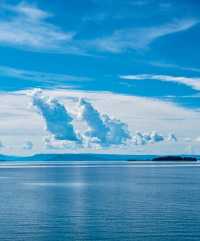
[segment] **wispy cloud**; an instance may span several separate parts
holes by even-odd
[[[22,2],[15,6],[11,5],[8,5],[4,4],[3,7],[4,9],[17,13],[17,14],[25,17],[29,17],[30,21],[31,20],[37,21],[45,19],[51,16],[52,15],[40,9],[36,6],[27,4],[28,3]]]
[[[49,18],[53,16],[49,13],[44,11],[34,5],[31,5],[23,2],[15,6],[11,5],[5,5],[1,6],[1,10],[7,11],[9,18],[4,19],[0,21],[0,43],[4,45],[13,46],[20,48],[27,49],[33,51],[38,51],[75,52],[77,48],[67,45],[73,38],[75,34],[74,32],[65,32],[55,25],[49,22]]]
[[[91,55],[95,50],[107,52],[117,53],[129,50],[143,49],[148,47],[151,43],[157,39],[168,35],[187,30],[199,23],[198,19],[187,19],[177,20],[162,25],[147,27],[126,28],[116,29],[106,36],[89,39],[79,38],[77,30],[69,31],[65,28],[64,30],[50,20],[54,17],[54,15],[41,9],[37,5],[33,5],[23,2],[22,2],[17,5],[1,5],[0,11],[6,12],[6,18],[0,19],[0,44],[2,45],[15,47],[31,51],[50,52],[64,54],[68,53],[82,55]],[[149,1],[136,1],[135,4],[144,5]],[[105,18],[106,13],[102,13],[98,17],[100,20]]]
[[[148,47],[151,43],[157,39],[165,36],[183,31],[185,31],[191,28],[199,23],[199,21],[195,19],[186,19],[182,20],[177,20],[163,25],[150,27],[124,29],[115,31],[109,36],[101,38],[98,38],[89,42],[90,46],[96,47],[98,50],[111,52],[114,53],[122,52],[127,50],[134,49],[143,49]]]
[[[124,75],[120,76],[121,79],[130,80],[155,80],[167,82],[172,82],[182,84],[190,87],[195,90],[200,90],[200,78],[196,78],[195,76],[194,78],[179,76],[162,75],[146,74],[141,74],[139,75]]]
[[[76,76],[70,75],[50,73],[33,71],[28,70],[18,69],[6,66],[0,66],[0,76],[7,77],[8,77],[21,80],[34,81],[39,83],[40,84],[44,85],[44,83],[48,85],[48,87],[51,87],[51,85],[56,86],[61,86],[59,87],[66,86],[68,85],[66,84],[70,82],[85,81],[90,81],[91,79],[87,77]]]
[[[168,68],[181,70],[185,71],[198,72],[198,73],[200,72],[200,68],[191,67],[187,67],[175,64],[165,63],[157,61],[151,61],[147,63],[150,64],[150,65],[162,68],[167,68],[168,70]]]

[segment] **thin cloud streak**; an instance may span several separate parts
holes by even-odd
[[[40,83],[53,84],[54,86],[57,85],[67,84],[67,82],[91,81],[91,79],[87,77],[77,76],[61,74],[50,73],[33,71],[26,70],[13,68],[6,66],[0,66],[0,76],[12,78],[21,80],[34,81]]]
[[[175,64],[165,63],[153,61],[147,63],[150,64],[152,66],[163,68],[172,69],[177,69],[179,70],[188,71],[200,73],[200,68],[190,67],[186,67]]]
[[[126,80],[155,80],[167,82],[172,82],[182,84],[190,87],[195,90],[200,90],[200,78],[196,78],[196,77],[193,78],[189,77],[177,76],[163,75],[145,74],[141,74],[139,75],[121,75],[120,78]]]

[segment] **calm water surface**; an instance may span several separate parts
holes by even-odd
[[[96,165],[51,165],[49,167],[27,166],[0,166],[0,241],[73,241],[100,240],[127,241],[131,240],[138,241],[185,241],[200,240],[200,168],[197,164],[189,166],[185,165],[174,166],[134,165],[115,164],[107,165],[97,163]]]

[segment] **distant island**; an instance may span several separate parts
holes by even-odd
[[[174,156],[161,156],[159,157],[155,157],[151,160],[154,161],[183,161],[196,162],[197,160],[197,158],[195,157],[190,157]]]

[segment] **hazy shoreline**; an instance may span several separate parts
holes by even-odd
[[[100,162],[104,161],[109,162],[116,161],[114,162],[124,161],[124,162],[128,161],[132,163],[133,162],[139,161],[139,162],[143,161],[147,161],[148,162],[152,160],[156,157],[159,157],[159,155],[133,155],[127,154],[129,155],[121,154],[104,154],[86,153],[81,154],[83,153],[74,154],[71,153],[67,154],[37,154],[30,156],[17,156],[1,155],[0,153],[0,163],[5,162],[17,162],[15,161],[24,162],[33,162],[31,161],[38,162],[53,162],[51,161],[59,162],[57,161],[64,162],[95,162],[100,161]],[[189,155],[188,155],[181,154],[176,156],[180,156],[189,157],[194,157],[200,160],[200,155]]]

